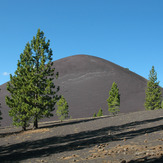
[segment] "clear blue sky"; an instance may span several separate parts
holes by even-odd
[[[8,81],[9,81],[9,73],[14,74],[17,67],[17,61],[27,42],[32,40],[33,36],[36,35],[37,29],[39,28],[44,31],[45,35],[51,42],[51,46],[54,56],[53,55],[54,60],[77,54],[86,54],[100,57],[106,59],[119,65],[128,68],[132,71],[148,79],[149,72],[153,64],[160,80],[160,85],[163,86],[163,0],[27,0],[0,0],[0,60],[0,85]]]

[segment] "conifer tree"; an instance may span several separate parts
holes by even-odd
[[[146,110],[153,110],[160,109],[161,107],[161,88],[159,86],[159,82],[157,80],[157,74],[154,68],[154,67],[153,65],[151,71],[150,69],[149,79],[147,83],[147,87],[145,93],[146,93],[145,102],[145,106]]]
[[[97,117],[103,116],[102,109],[100,108],[97,114]]]
[[[53,116],[52,112],[55,108],[53,107],[59,98],[56,93],[59,91],[59,87],[55,88],[53,81],[54,79],[54,75],[58,78],[58,72],[54,74],[55,69],[53,68],[52,55],[52,51],[49,47],[50,45],[50,41],[45,41],[44,33],[38,29],[37,35],[32,39],[31,43],[27,43],[24,52],[20,55],[20,59],[18,63],[17,69],[14,76],[10,75],[10,83],[8,83],[7,90],[11,93],[11,97],[7,96],[6,98],[6,102],[11,109],[9,113],[13,118],[14,125],[18,125],[23,127],[24,130],[29,125],[29,121],[32,120],[34,123],[34,128],[38,128],[38,122],[41,118]]]
[[[96,112],[95,114],[94,112],[93,117],[97,117]]]
[[[32,114],[32,107],[30,104],[29,84],[30,82],[31,76],[30,72],[32,71],[32,65],[31,67],[32,59],[32,54],[31,50],[30,45],[31,44],[27,43],[24,51],[20,56],[20,60],[18,60],[17,69],[15,72],[16,73],[12,76],[10,73],[10,82],[7,83],[7,90],[10,92],[11,96],[6,96],[6,104],[11,108],[9,112],[9,114],[12,118],[13,116],[13,125],[18,126],[22,126],[22,129],[25,130],[29,126],[29,122],[31,118]]]
[[[42,118],[47,117],[53,116],[52,112],[55,108],[54,107],[55,103],[57,102],[59,98],[57,94],[55,94],[59,91],[59,87],[55,90],[56,87],[53,82],[55,75],[57,79],[58,77],[58,73],[57,71],[54,75],[55,68],[53,68],[52,55],[53,55],[52,51],[49,47],[50,43],[49,39],[46,43],[45,39],[44,34],[39,28],[36,37],[33,37],[33,41],[32,39],[31,44],[33,55],[34,70],[32,73],[33,79],[32,77],[31,91],[32,89],[31,94],[33,95],[32,102],[33,109],[32,109],[34,121],[34,128],[38,128],[38,120]]]
[[[118,87],[116,83],[114,82],[113,82],[111,90],[109,92],[109,98],[107,99],[108,105],[108,111],[114,115],[118,114],[119,110],[120,112],[119,106],[120,108],[120,96]]]
[[[69,107],[67,102],[63,96],[61,96],[61,98],[57,101],[57,105],[58,109],[57,109],[56,113],[60,120],[62,121],[66,118],[68,117],[68,113],[69,113],[68,107]]]

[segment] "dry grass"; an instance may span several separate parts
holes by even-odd
[[[63,160],[68,160],[74,158],[78,158],[80,156],[76,155],[70,155],[72,156],[62,157]]]
[[[44,133],[50,131],[50,129],[46,128],[42,129],[40,129],[32,130],[22,131],[24,132],[19,133],[19,135],[24,135],[36,133]]]

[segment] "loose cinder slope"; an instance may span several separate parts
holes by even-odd
[[[144,78],[126,69],[106,60],[97,57],[86,55],[75,55],[58,60],[54,61],[54,66],[59,74],[59,78],[55,81],[55,85],[60,85],[60,92],[65,98],[69,105],[69,115],[73,117],[73,118],[93,116],[93,113],[97,112],[101,106],[104,115],[108,113],[107,99],[109,95],[109,91],[114,81],[116,82],[119,88],[119,92],[121,96],[120,111],[125,113],[128,112],[133,112],[141,110],[144,110],[145,91],[147,80]],[[2,126],[11,125],[11,120],[9,116],[8,117],[8,112],[9,108],[5,104],[5,97],[8,93],[6,90],[6,83],[1,86],[1,92],[0,97],[2,105],[2,111],[3,115]],[[58,119],[56,115],[48,120],[53,120]],[[43,119],[46,121],[48,119]]]

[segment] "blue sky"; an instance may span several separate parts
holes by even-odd
[[[54,60],[73,55],[80,54],[86,54],[100,57],[106,59],[130,70],[148,79],[149,72],[153,64],[160,80],[160,85],[163,86],[163,8],[163,0],[30,0],[26,1],[20,0],[0,0],[0,57],[1,61],[0,68],[0,85],[10,80],[8,74],[14,74],[17,67],[17,61],[22,53],[27,42],[32,40],[33,36],[36,35],[37,29],[39,28],[44,31],[46,38],[50,39],[54,57],[53,55]]]

